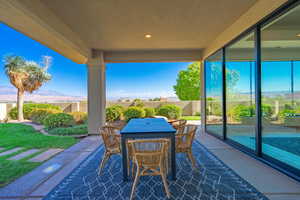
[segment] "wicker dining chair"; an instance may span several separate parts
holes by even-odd
[[[170,124],[177,130],[176,134],[182,134],[184,130],[185,125],[187,124],[187,120],[181,119],[179,120],[171,121]]]
[[[122,135],[115,133],[119,130],[112,126],[103,126],[100,130],[100,135],[102,136],[103,144],[104,142],[105,151],[101,162],[98,170],[98,174],[100,175],[105,164],[109,159],[112,155],[119,154],[121,154],[120,142],[121,136]]]
[[[107,125],[110,126],[115,127],[117,129],[121,130],[126,125],[126,121],[122,120],[118,120],[118,121],[111,122],[107,122]]]
[[[103,144],[104,142],[105,151],[101,162],[98,171],[98,175],[100,175],[105,164],[109,159],[112,155],[117,155],[117,154],[121,155],[121,144],[120,146],[121,139],[121,135],[119,134],[119,130],[120,131],[118,127],[106,125],[101,128],[100,129],[100,135],[102,136]],[[129,166],[128,171],[129,174],[130,166],[130,160],[132,160],[132,157],[130,148],[126,148],[128,149],[127,154],[127,165]]]
[[[182,133],[178,134],[176,134],[176,153],[185,153],[190,161],[191,161],[193,167],[195,167],[195,160],[192,153],[192,146],[194,138],[196,133],[197,127],[196,125],[186,125],[183,130]]]
[[[167,174],[167,156],[169,148],[170,141],[167,139],[138,139],[136,140],[129,140],[128,143],[132,150],[133,161],[135,165],[136,169],[135,177],[130,196],[130,200],[133,198],[140,176],[144,176],[149,175],[155,176],[160,175],[168,198],[170,198],[170,194],[166,178]]]

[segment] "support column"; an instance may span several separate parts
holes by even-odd
[[[205,85],[205,61],[201,61],[200,64],[201,68],[200,69],[200,76],[201,86],[200,91],[201,111],[201,131],[205,132],[206,110],[206,105],[205,100],[206,102]]]
[[[105,118],[106,96],[106,85],[105,64],[103,56],[103,53],[101,53],[96,55],[98,56],[96,57],[88,60],[87,66],[88,70],[88,133],[91,134],[98,134],[99,132],[99,128],[103,126],[105,123]]]

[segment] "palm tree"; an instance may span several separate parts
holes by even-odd
[[[24,120],[23,113],[24,93],[27,92],[31,93],[41,87],[43,83],[48,81],[51,79],[51,75],[47,73],[47,70],[50,65],[51,61],[51,57],[47,56],[43,56],[43,62],[44,68],[35,62],[31,61],[27,61],[23,58],[19,56],[7,56],[4,60],[5,64],[4,66],[6,75],[9,77],[11,84],[17,88],[17,98],[18,118],[19,122]]]

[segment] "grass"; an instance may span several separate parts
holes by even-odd
[[[182,116],[181,119],[190,120],[200,120],[200,116]]]
[[[5,156],[0,157],[0,187],[1,187],[11,182],[21,176],[27,173],[42,163],[36,163],[28,162],[27,160],[35,155],[31,155],[31,156],[18,161],[11,161],[6,159],[23,151],[34,148],[41,149],[41,152],[46,150],[50,148],[67,148],[75,144],[77,140],[73,138],[60,137],[54,136],[47,136],[40,133],[34,130],[31,126],[20,124],[0,124],[0,146],[6,149],[4,151],[17,147],[24,147],[21,151]]]
[[[88,133],[88,129],[86,124],[82,124],[84,125],[78,125],[70,127],[62,128],[55,128],[48,131],[49,134],[54,135],[64,135],[68,136],[75,135],[86,135]]]

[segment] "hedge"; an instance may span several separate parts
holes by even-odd
[[[131,119],[136,118],[141,118],[145,117],[145,112],[143,108],[139,107],[131,106],[132,107],[128,107],[128,108],[124,113],[125,120],[128,121]]]
[[[165,104],[167,105],[162,105],[162,106],[158,108],[157,113],[159,115],[167,117],[169,119],[179,119],[181,117],[182,109],[178,106],[171,104]]]
[[[145,113],[145,117],[154,117],[155,115],[155,109],[154,108],[146,107],[145,109],[144,107]]]
[[[58,106],[53,105],[49,104],[39,104],[27,103],[29,104],[24,104],[23,109],[24,118],[26,119],[30,119],[31,118],[31,114],[33,110],[42,109],[50,109],[57,110],[62,112],[61,108]],[[17,107],[15,107],[11,109],[8,115],[9,115],[10,118],[16,120],[18,115]]]
[[[30,119],[34,122],[39,124],[43,124],[44,120],[47,116],[51,114],[60,113],[60,111],[59,110],[51,109],[36,109],[31,112],[31,117]]]
[[[86,112],[82,112],[76,111],[78,112],[73,112],[67,113],[71,115],[72,115],[74,119],[76,124],[83,124],[87,122],[88,117]]]
[[[51,129],[51,130],[47,132],[52,135],[86,135],[88,133],[88,129],[86,124],[82,124],[84,125],[79,125],[70,127],[62,128],[57,128]]]
[[[46,128],[47,129],[49,130],[54,128],[63,127],[69,127],[75,124],[75,121],[72,115],[64,113],[59,113],[55,114],[51,114],[46,117],[43,121]]]
[[[113,105],[115,106],[111,106],[107,108],[106,109],[106,121],[111,122],[118,120],[122,120],[121,119],[123,115],[123,111],[124,109],[123,107],[118,105]]]

